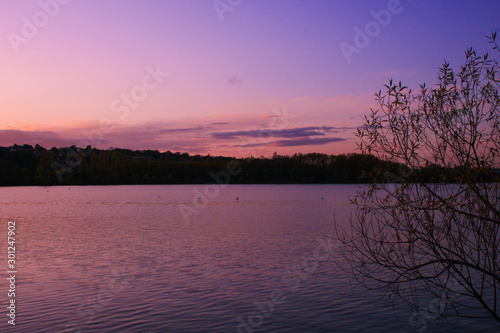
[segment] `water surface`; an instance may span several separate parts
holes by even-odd
[[[334,219],[347,225],[352,209],[348,201],[360,189],[360,185],[230,185],[217,191],[201,185],[183,186],[144,186],[26,187],[0,188],[0,214],[6,235],[8,220],[17,222],[17,257],[18,265],[16,327],[7,326],[6,309],[0,327],[0,331],[23,332],[341,332],[416,332],[418,328],[404,305],[391,306],[354,284],[338,266],[341,262],[335,244],[328,236],[334,233]],[[492,331],[496,323],[461,320],[454,326],[429,321],[424,332],[463,331]],[[0,301],[4,310],[7,303],[7,285],[3,283]],[[188,220],[182,216],[179,205],[190,212]]]

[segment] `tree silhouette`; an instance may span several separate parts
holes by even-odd
[[[366,118],[364,126],[358,130],[359,146],[364,153],[373,153],[384,161],[400,164],[398,169],[384,175],[384,182],[373,181],[366,190],[358,193],[353,203],[356,207],[355,218],[351,218],[351,228],[343,228],[337,224],[337,237],[342,244],[342,253],[349,264],[349,272],[366,287],[379,290],[391,300],[401,299],[417,311],[415,316],[434,315],[500,319],[499,307],[500,277],[499,247],[500,241],[500,193],[499,189],[500,145],[500,127],[498,62],[487,55],[480,58],[472,48],[467,50],[465,63],[456,73],[446,61],[439,71],[437,87],[430,88],[423,85],[417,95],[400,83],[395,85],[391,80],[384,90],[377,93],[378,107]],[[429,298],[449,300],[429,309]],[[498,51],[495,33],[489,38],[494,50]],[[422,326],[426,320],[414,318]],[[390,180],[399,184],[386,184]]]

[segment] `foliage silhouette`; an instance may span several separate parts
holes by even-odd
[[[352,201],[356,208],[356,215],[351,220],[350,231],[337,225],[336,237],[342,244],[342,253],[348,263],[349,273],[367,287],[380,291],[391,300],[402,299],[416,311],[413,319],[422,330],[427,323],[425,315],[500,319],[499,307],[500,277],[499,247],[500,241],[500,153],[500,110],[498,62],[486,55],[480,58],[472,48],[467,50],[465,63],[456,73],[446,61],[439,71],[438,84],[433,89],[422,85],[419,93],[415,94],[405,86],[391,82],[376,94],[379,108],[372,111],[358,132],[360,149],[365,153],[372,153],[387,163],[400,163],[404,166],[381,182],[378,177]],[[431,309],[427,308],[428,299],[448,300]],[[498,50],[495,33],[489,38],[494,50]],[[387,179],[397,179],[398,184],[386,184]],[[457,184],[449,184],[451,179]]]

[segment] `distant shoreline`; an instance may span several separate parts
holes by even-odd
[[[413,170],[399,163],[384,161],[372,155],[352,153],[353,154],[331,155],[319,153],[297,154],[290,156],[282,156],[275,154],[270,158],[235,158],[209,155],[203,156],[169,151],[116,149],[101,150],[87,146],[86,148],[70,147],[47,149],[38,145],[34,147],[29,145],[0,147],[0,187],[23,186],[90,186],[113,185],[195,185],[215,183],[220,184],[260,185],[341,184],[400,183],[404,182],[460,184],[460,176],[464,169],[460,167],[450,169],[432,166],[417,170]],[[467,170],[474,172],[478,182],[500,182],[500,170]]]

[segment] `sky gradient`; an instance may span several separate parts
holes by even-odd
[[[428,1],[406,0],[397,1],[199,0],[104,1],[92,0],[2,1],[0,13],[1,47],[0,106],[0,145],[25,144],[53,147],[90,145],[101,148],[153,149],[238,157],[315,152],[334,154],[354,152],[356,147],[355,129],[363,124],[362,117],[376,106],[373,94],[392,78],[414,88],[425,82],[429,85],[436,83],[437,70],[446,58],[455,68],[463,63],[465,49],[472,46],[481,54],[492,51],[485,36],[500,30],[500,1]],[[370,40],[355,40],[356,27],[368,33]],[[346,57],[341,46],[348,44],[358,50]]]

